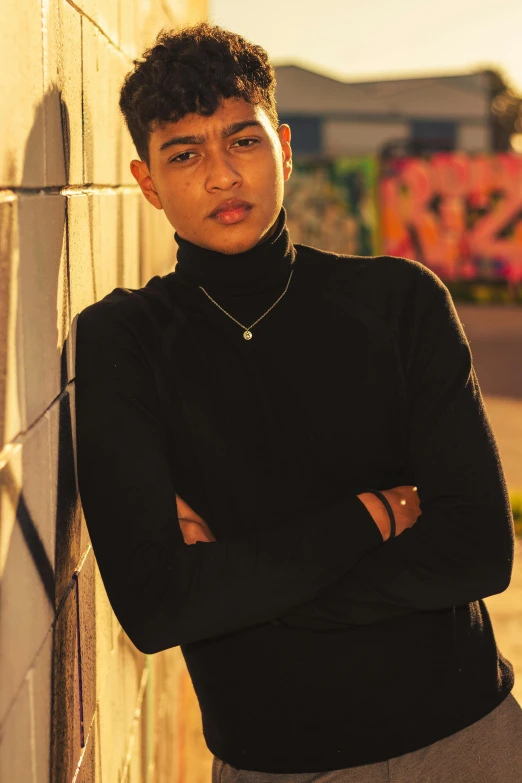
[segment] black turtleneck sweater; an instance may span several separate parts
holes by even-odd
[[[421,263],[403,258],[337,255],[290,242],[283,208],[273,236],[245,253],[230,256],[198,247],[180,238],[176,271],[153,278],[141,289],[118,288],[80,313],[77,326],[76,369],[76,427],[79,487],[88,529],[109,600],[125,631],[140,650],[151,654],[180,644],[201,706],[205,738],[211,752],[239,769],[296,773],[332,770],[385,760],[424,747],[471,724],[495,708],[513,688],[513,667],[498,651],[483,597],[504,591],[510,581],[513,553],[513,524],[497,445],[486,414],[469,347],[446,285]],[[414,526],[386,542],[357,494],[371,487],[386,489],[403,484],[418,486],[422,512]],[[176,493],[207,521],[217,540],[186,546],[176,517]],[[295,270],[286,294],[245,340],[242,328],[205,296],[200,285],[238,321],[249,327],[285,289],[291,269]]]

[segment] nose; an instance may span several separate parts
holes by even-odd
[[[224,152],[219,152],[208,156],[207,163],[206,189],[210,192],[214,192],[220,190],[226,191],[238,186],[243,182],[241,176],[235,167],[233,159]]]

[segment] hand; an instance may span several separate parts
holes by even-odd
[[[204,519],[193,510],[180,496],[176,495],[176,501],[179,524],[186,544],[193,544],[197,541],[210,542],[217,541]]]
[[[216,541],[208,526],[204,526],[199,523],[188,520],[180,519],[179,522],[185,544],[194,544],[198,541],[207,542]]]
[[[419,497],[417,487],[410,485],[401,485],[387,490],[381,490],[391,506],[394,514],[396,525],[396,536],[400,535],[404,530],[413,526],[421,514]],[[364,492],[358,496],[373,517],[385,541],[390,537],[391,531],[390,519],[386,508],[380,499],[372,493]]]

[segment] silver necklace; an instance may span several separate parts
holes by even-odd
[[[215,301],[208,293],[203,286],[199,286],[210,300],[225,314],[239,325],[244,330],[243,334],[244,340],[251,340],[253,336],[251,330],[257,323],[269,313],[282,298],[284,296],[288,289],[294,270],[292,269],[284,291],[265,313],[253,323],[249,326],[243,325]]]

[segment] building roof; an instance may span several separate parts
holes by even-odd
[[[284,64],[275,67],[277,82],[276,98],[279,112],[285,114],[316,116],[331,115],[358,118],[436,118],[447,117],[451,119],[483,121],[489,113],[489,92],[486,72],[362,82],[345,82],[313,71],[295,64]]]

